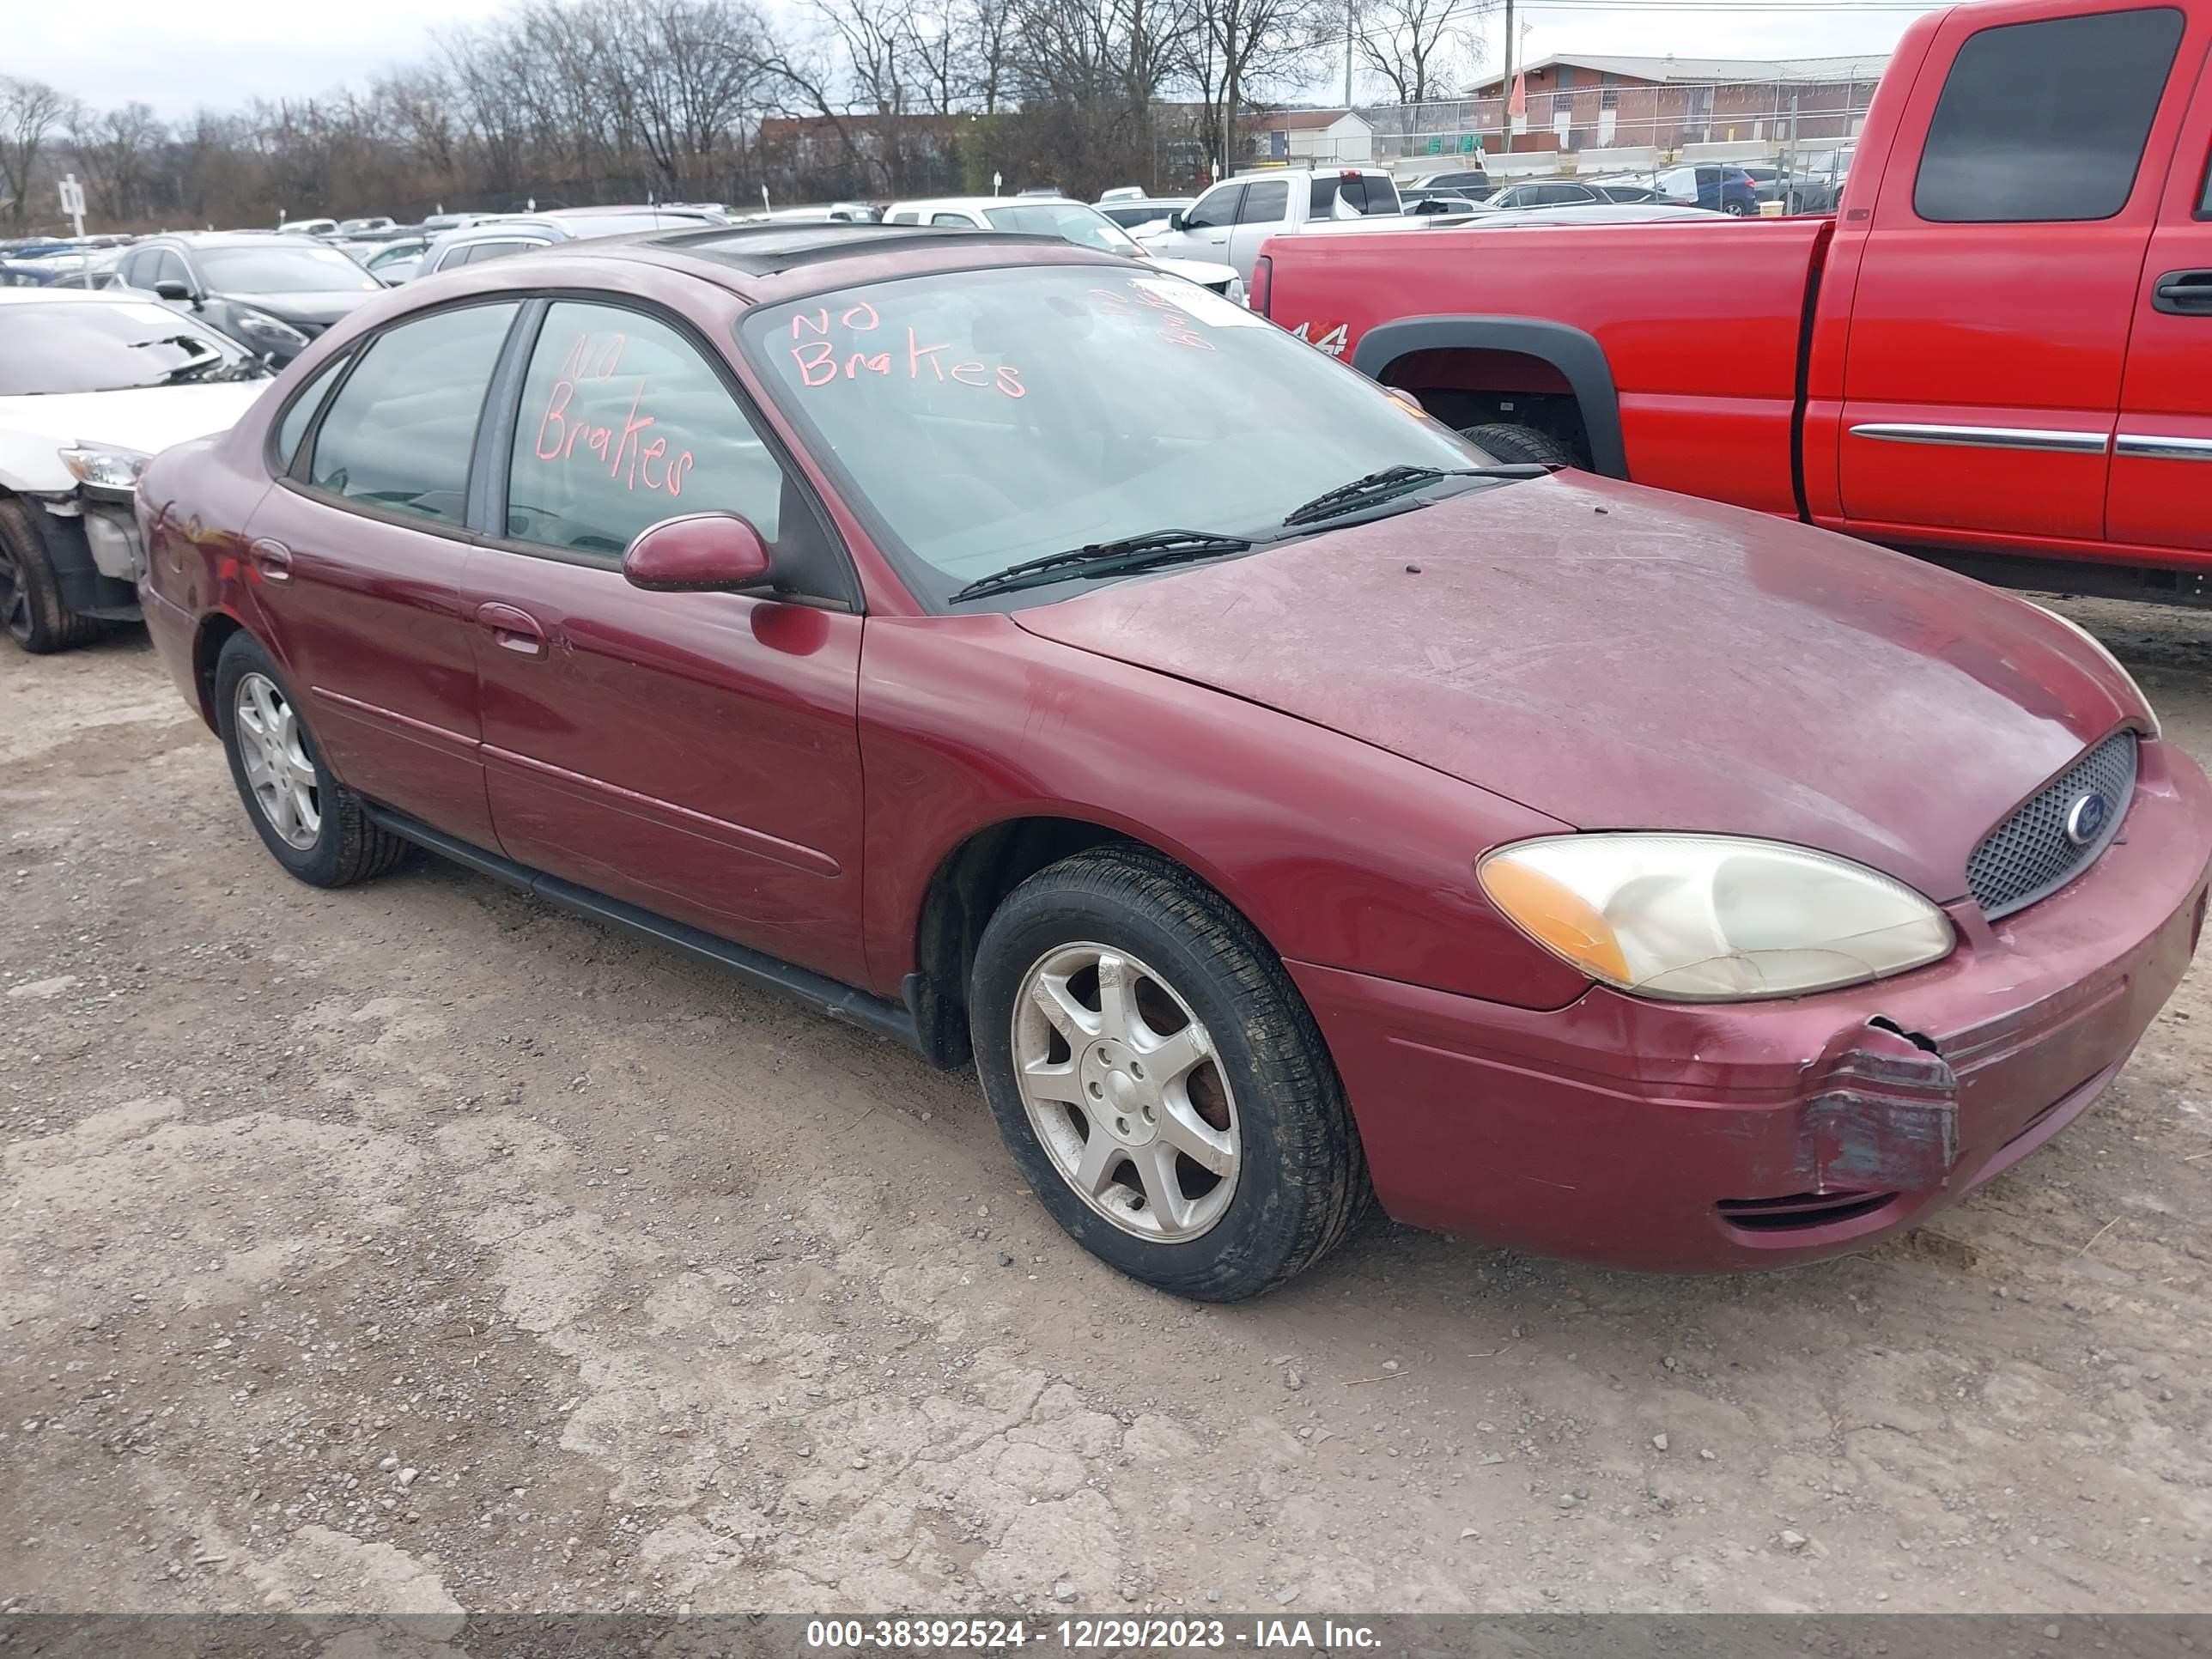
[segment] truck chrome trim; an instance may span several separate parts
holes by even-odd
[[[1852,435],[1881,441],[1966,447],[2078,453],[2103,453],[2110,442],[2104,433],[1956,425],[1909,423],[1863,423],[1849,428]]]
[[[2116,439],[2116,450],[2118,454],[2142,459],[2212,462],[2212,439],[2165,435],[2123,434]]]

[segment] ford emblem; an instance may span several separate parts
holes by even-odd
[[[2087,845],[2097,838],[2105,826],[2110,812],[2110,802],[2102,793],[2093,792],[2077,798],[2069,808],[2064,822],[2064,832],[2069,842],[2078,847]]]

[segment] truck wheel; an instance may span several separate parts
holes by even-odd
[[[1559,467],[1576,467],[1579,462],[1571,451],[1557,439],[1534,428],[1513,422],[1493,422],[1462,428],[1460,434],[1503,463],[1541,465]]]
[[[51,653],[84,644],[100,637],[104,630],[100,621],[69,611],[63,602],[58,581],[33,512],[18,501],[0,498],[0,625],[21,648],[33,654]]]
[[[1292,1277],[1331,1250],[1363,1212],[1371,1194],[1358,1132],[1316,1024],[1278,958],[1248,922],[1218,895],[1170,861],[1142,849],[1108,847],[1079,853],[1029,878],[994,913],[980,939],[969,1000],[974,1049],[985,1092],[1007,1146],[1039,1200],[1068,1234],[1103,1261],[1139,1280],[1193,1299],[1226,1302],[1252,1296]]]
[[[236,786],[254,826],[272,855],[291,875],[311,885],[330,888],[349,885],[390,869],[405,852],[408,845],[368,819],[362,800],[335,779],[321,757],[300,706],[265,651],[252,635],[239,631],[227,641],[217,661],[215,702],[221,732]]]

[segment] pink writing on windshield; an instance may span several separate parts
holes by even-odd
[[[586,463],[604,468],[606,476],[634,491],[641,488],[680,498],[685,477],[696,463],[690,449],[672,452],[666,438],[647,435],[657,419],[641,411],[648,384],[647,376],[638,376],[626,409],[615,416],[611,400],[603,407],[599,421],[588,418],[592,411],[578,406],[579,388],[604,386],[618,372],[626,339],[618,334],[599,337],[580,333],[562,359],[562,375],[550,392],[538,422],[532,453],[542,462],[574,463],[580,449]]]
[[[1026,395],[1018,368],[1010,365],[991,365],[975,359],[957,360],[950,343],[927,343],[913,327],[904,328],[903,347],[878,348],[878,342],[857,340],[849,337],[873,333],[881,327],[881,318],[872,307],[861,302],[836,315],[835,331],[848,337],[842,340],[833,337],[832,314],[829,307],[793,314],[789,349],[802,386],[813,389],[872,376],[993,390],[1017,400]]]

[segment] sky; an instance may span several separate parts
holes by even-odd
[[[110,106],[140,99],[172,120],[201,107],[232,108],[262,97],[300,97],[366,82],[382,70],[420,59],[430,52],[434,31],[483,19],[502,9],[507,0],[346,0],[303,7],[298,0],[211,0],[187,6],[168,0],[100,0],[96,29],[75,6],[27,1],[9,8],[5,70],[46,81],[93,104]],[[1526,23],[1518,61],[1531,62],[1559,52],[1760,58],[1883,52],[1892,46],[1913,15],[1890,0],[1798,0],[1750,9],[1746,0],[1720,0],[1725,9],[1684,10],[1685,0],[1657,0],[1599,9],[1598,0],[1516,0],[1516,23]],[[1503,23],[1493,15],[1484,29],[1490,66],[1498,63]],[[1328,97],[1331,75],[1318,64],[1312,85],[1317,97]]]

